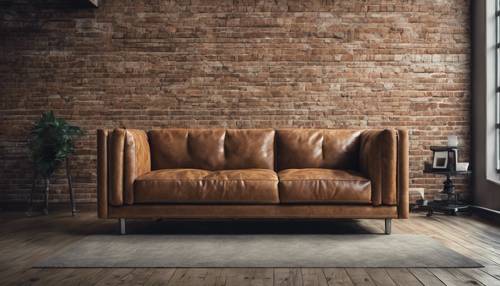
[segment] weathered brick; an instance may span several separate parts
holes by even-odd
[[[458,134],[461,146],[460,160],[468,162],[470,150],[470,21],[469,0],[418,1],[397,0],[337,1],[263,0],[137,1],[105,0],[98,9],[72,8],[72,1],[60,0],[36,1],[21,0],[0,3],[0,188],[0,202],[25,200],[31,186],[31,168],[26,152],[26,138],[32,123],[44,110],[50,110],[85,129],[87,133],[78,144],[77,153],[72,161],[75,187],[78,201],[95,201],[96,162],[95,129],[119,127],[141,128],[184,127],[321,127],[354,128],[405,127],[411,130],[410,157],[411,187],[424,188],[429,199],[441,188],[442,178],[423,174],[423,162],[430,160],[429,146],[445,144],[449,134]],[[68,200],[64,173],[60,169],[54,178],[52,199],[57,202]],[[461,191],[467,191],[467,179],[459,179],[456,187]]]

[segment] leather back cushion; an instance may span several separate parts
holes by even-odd
[[[275,131],[271,129],[160,129],[148,132],[151,149],[151,161],[153,170],[179,168],[192,168],[210,170],[259,168],[266,169],[273,169],[274,163],[274,143]]]
[[[277,157],[279,170],[295,168],[320,168],[343,169],[350,169],[354,170],[358,169],[358,158],[360,143],[360,135],[362,131],[358,130],[312,129],[283,129],[277,131]]]

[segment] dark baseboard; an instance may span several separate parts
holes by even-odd
[[[28,204],[25,202],[0,202],[0,212],[24,212],[28,210]],[[53,203],[49,203],[49,210],[58,211],[67,211],[71,212],[71,208],[68,202],[57,202]],[[96,203],[89,203],[77,203],[77,209],[87,211],[96,211]],[[42,203],[33,203],[33,212],[41,212],[43,208]]]
[[[500,211],[498,211],[478,206],[471,206],[472,213],[477,216],[493,223],[500,225]]]

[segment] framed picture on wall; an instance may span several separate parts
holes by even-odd
[[[441,169],[445,170],[448,169],[448,164],[449,152],[447,151],[436,151],[434,152],[433,161],[433,168],[436,169]]]

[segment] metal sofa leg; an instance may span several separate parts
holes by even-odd
[[[126,222],[125,218],[120,218],[119,221],[120,229],[120,233],[121,235],[125,235],[126,233]]]
[[[386,218],[385,221],[385,234],[389,235],[390,234],[391,234],[392,219],[390,218]]]

